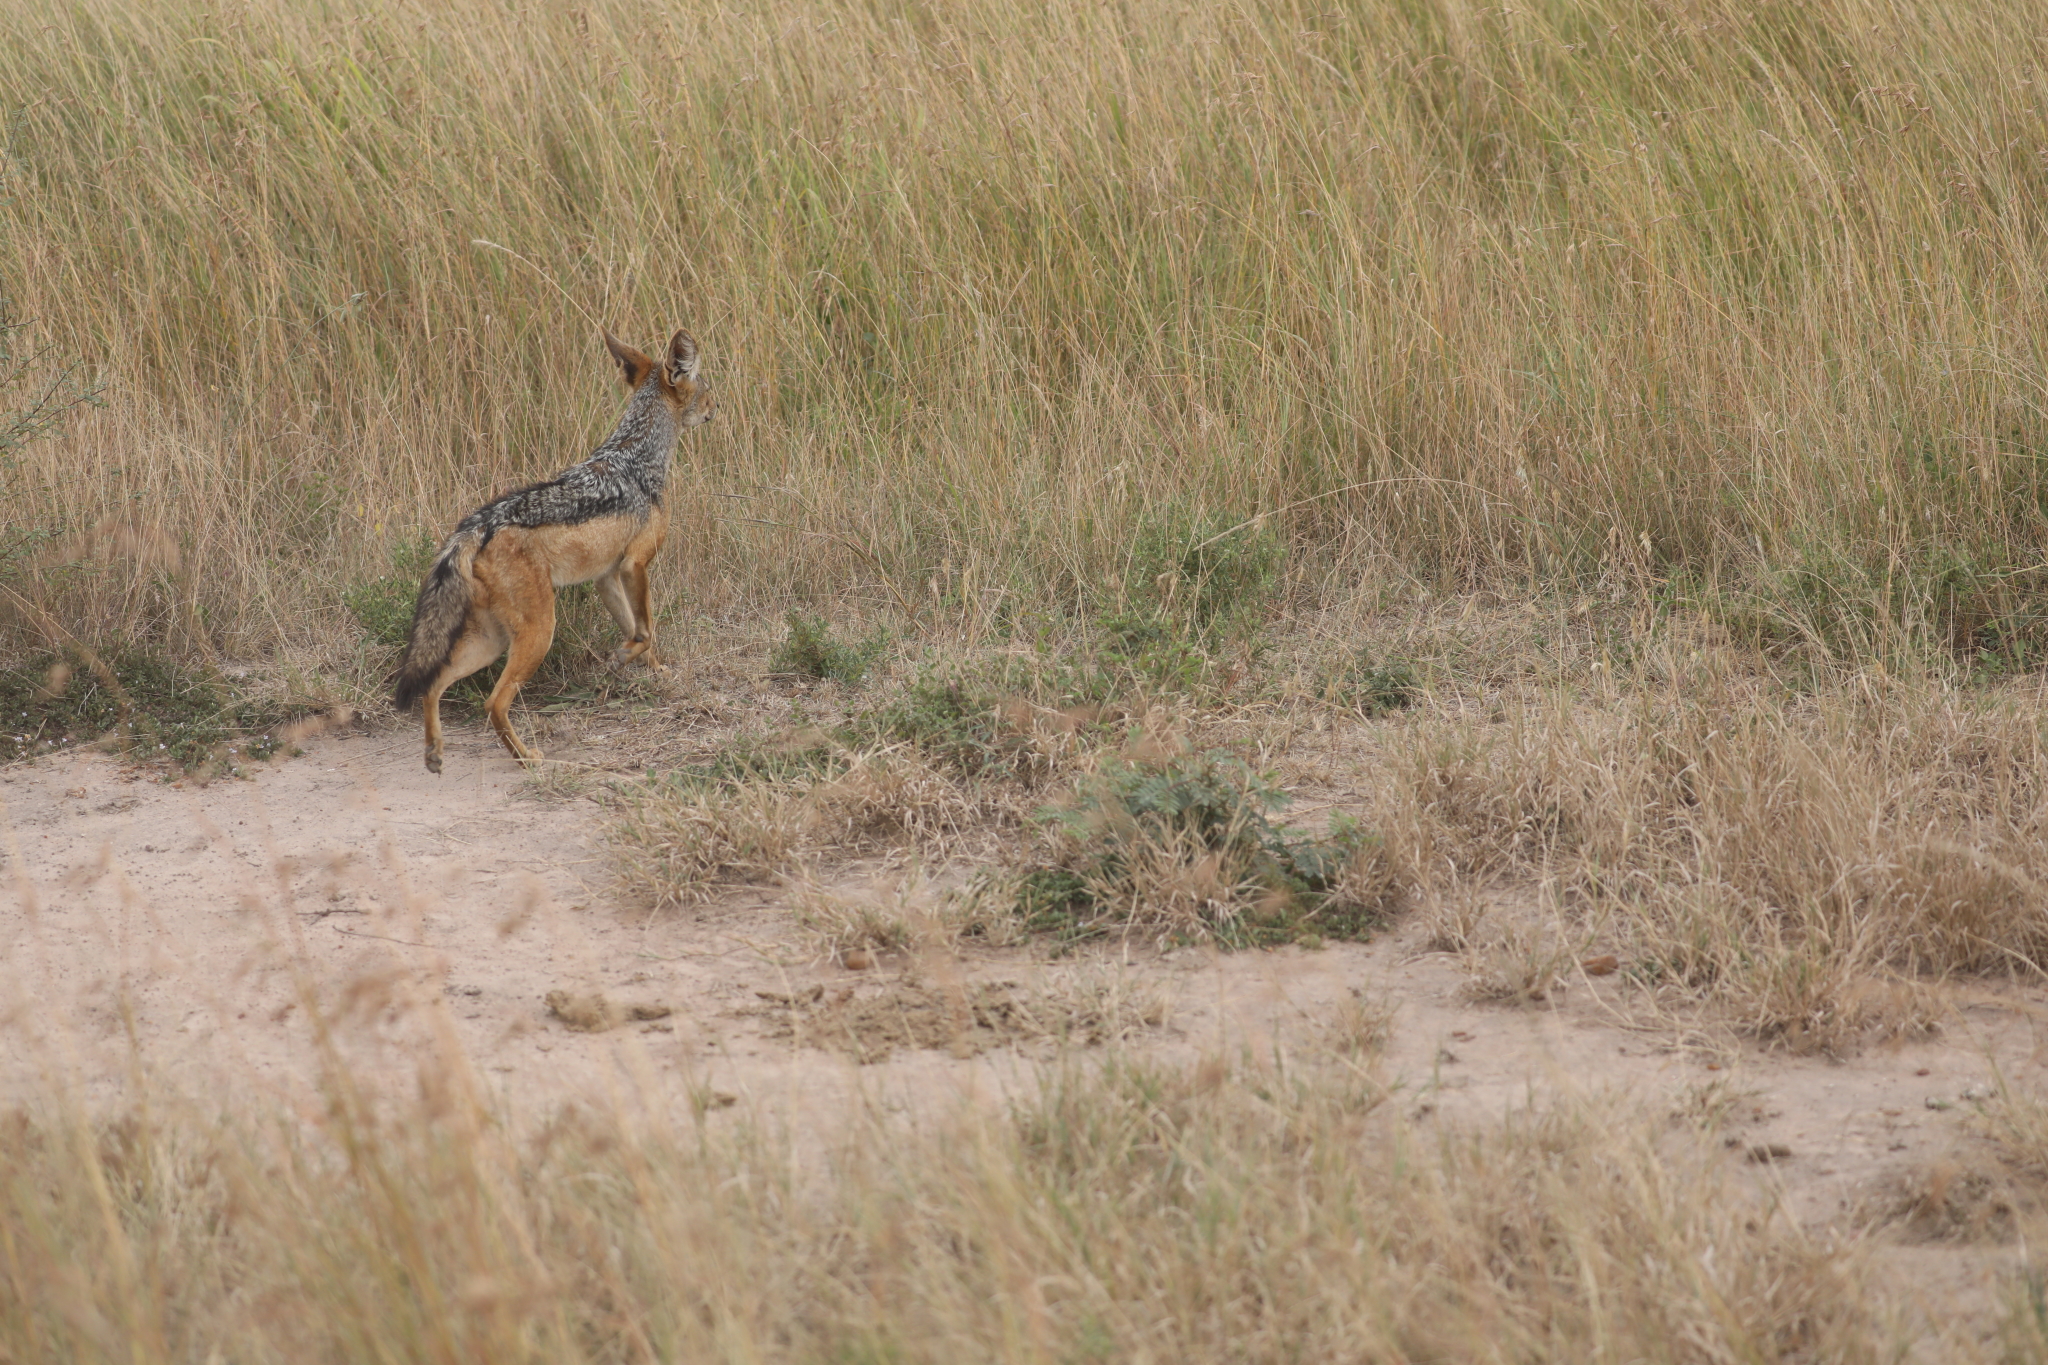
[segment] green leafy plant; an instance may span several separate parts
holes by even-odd
[[[861,683],[872,665],[888,645],[886,635],[878,633],[855,645],[838,639],[824,618],[792,609],[786,617],[787,635],[770,656],[770,672],[813,679],[834,680],[854,687]]]
[[[914,744],[928,760],[962,775],[1006,778],[1028,783],[1042,781],[1060,769],[1068,757],[1109,737],[1108,725],[1122,711],[1114,702],[1116,682],[1091,660],[1037,655],[1013,656],[924,674],[849,724],[849,743],[893,742]]]
[[[1202,685],[1211,671],[1211,659],[1191,638],[1182,620],[1158,607],[1150,610],[1111,614],[1100,622],[1099,665],[1114,677],[1127,678],[1151,688],[1192,693]]]
[[[1399,890],[1384,843],[1353,820],[1338,819],[1323,837],[1307,836],[1275,824],[1270,815],[1286,805],[1287,795],[1228,754],[1119,760],[1082,786],[1073,804],[1041,815],[1057,846],[1053,860],[1024,874],[1018,907],[1028,929],[1076,938],[1137,931],[1244,946],[1335,937],[1364,938],[1380,922]]]
[[[930,758],[967,775],[1016,770],[1021,755],[1016,736],[1000,723],[1003,695],[982,677],[929,675],[919,678],[863,718],[885,739],[913,743]]]

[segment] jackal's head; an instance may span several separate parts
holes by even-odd
[[[686,331],[677,330],[660,364],[638,350],[619,341],[608,330],[603,333],[607,349],[620,366],[626,387],[635,394],[652,382],[661,397],[674,410],[679,427],[690,428],[710,420],[715,410],[709,389],[699,378],[700,363],[697,345]]]

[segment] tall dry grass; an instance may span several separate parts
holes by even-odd
[[[1360,799],[1447,946],[1473,952],[1481,966],[1507,952],[1506,977],[1536,990],[1587,952],[1618,953],[1628,972],[1666,1001],[1705,999],[1754,1036],[1804,1048],[1841,1049],[1872,1033],[1911,1033],[1936,1025],[1946,1009],[1926,985],[1965,973],[2039,978],[2048,959],[2042,912],[2048,799],[2040,698],[2035,689],[1944,689],[1922,680],[1863,675],[1792,697],[1706,662],[1668,667],[1663,682],[1552,694],[1491,722],[1422,716],[1377,739]],[[1488,893],[1504,887],[1519,904],[1487,909]]]
[[[2043,28],[2032,4],[1599,0],[1492,8],[1444,0],[1186,5],[824,4],[232,4],[25,1],[0,14],[0,109],[6,120],[0,275],[40,342],[108,372],[108,407],[7,469],[0,504],[8,527],[67,532],[139,523],[182,547],[176,573],[66,541],[37,553],[37,599],[93,631],[184,631],[220,651],[333,636],[337,584],[384,570],[393,543],[442,528],[487,493],[579,457],[613,412],[594,322],[646,340],[680,321],[699,332],[727,419],[684,446],[664,588],[702,611],[843,592],[943,615],[1116,599],[1134,530],[1157,518],[1238,518],[1278,509],[1303,581],[1388,567],[1438,582],[1602,577],[1617,590],[1706,595],[1759,631],[1854,652],[2028,635],[2042,528]]]

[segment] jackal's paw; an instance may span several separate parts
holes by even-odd
[[[443,760],[441,754],[434,752],[428,752],[425,757],[425,766],[429,772],[438,775],[443,772]]]

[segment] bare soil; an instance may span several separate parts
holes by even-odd
[[[827,1140],[851,1104],[917,1110],[1017,1093],[1062,1051],[1104,1047],[1181,1062],[1219,1056],[1280,1068],[1317,1053],[1350,1058],[1411,1112],[1452,1124],[1497,1121],[1546,1096],[1620,1094],[1654,1114],[1718,1125],[1731,1153],[1809,1226],[1849,1235],[1879,1216],[1893,1225],[1873,1253],[1925,1299],[1932,1341],[1989,1311],[2023,1194],[1988,1171],[1982,1116],[2005,1088],[2034,1095],[2048,1077],[2043,997],[2031,989],[1949,986],[1941,1031],[1838,1058],[1787,1055],[1637,1009],[1626,975],[1583,975],[1523,1006],[1474,1004],[1459,960],[1424,950],[1420,927],[1398,927],[1373,943],[1230,954],[1128,947],[1059,959],[1019,948],[872,955],[860,971],[815,950],[775,889],[736,892],[690,913],[650,913],[615,894],[600,807],[579,796],[546,795],[477,731],[454,731],[444,778],[425,773],[410,729],[318,735],[297,758],[202,787],[95,752],[70,753],[0,769],[0,821],[13,884],[0,915],[0,1108],[60,1093],[113,1112],[147,1080],[221,1107],[264,1096],[312,1106],[322,1068],[339,1063],[368,1084],[420,1084],[423,1060],[459,1049],[515,1118],[539,1119],[569,1101],[615,1106],[660,1123],[737,1110]],[[887,883],[887,867],[849,867],[842,888]]]

